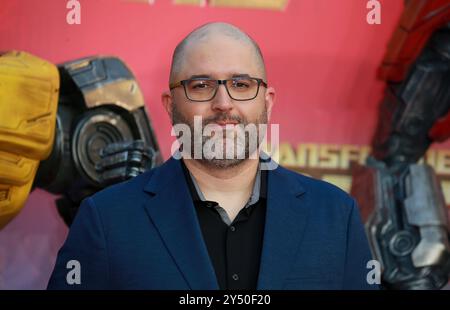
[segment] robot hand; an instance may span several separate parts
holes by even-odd
[[[99,180],[99,184],[93,185],[83,179],[79,179],[71,183],[71,186],[65,190],[62,196],[56,202],[59,213],[67,225],[70,226],[74,218],[83,199],[93,194],[102,188],[134,177],[157,165],[157,154],[153,147],[149,146],[142,140],[135,140],[113,143],[109,144],[99,151],[100,159],[95,165],[95,169]]]
[[[146,171],[155,167],[155,150],[151,147],[145,145],[144,141],[140,140],[136,140],[131,142],[121,142],[111,144],[100,150],[100,154],[101,160],[96,165],[96,171],[101,175],[100,180],[101,184],[105,186],[123,181],[136,176]]]
[[[442,190],[433,169],[429,166],[421,164],[401,164],[387,168],[384,162],[368,157],[367,165],[355,168],[354,182],[360,185],[354,187],[354,194],[361,203],[361,215],[366,219],[366,229],[374,257],[381,265],[383,287],[390,289],[439,289],[447,284],[450,271],[450,236],[448,216]]]

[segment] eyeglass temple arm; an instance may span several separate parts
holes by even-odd
[[[179,82],[171,83],[169,85],[169,89],[172,90],[174,88],[178,87],[182,85],[182,83],[180,80]]]

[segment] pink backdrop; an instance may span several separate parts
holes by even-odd
[[[368,25],[366,21],[366,0],[291,0],[284,11],[220,8],[177,5],[167,0],[156,0],[153,5],[115,0],[81,0],[81,25],[67,25],[66,20],[66,0],[0,0],[0,50],[23,50],[57,63],[96,54],[107,54],[121,57],[134,72],[143,90],[154,128],[165,158],[169,155],[171,142],[169,120],[160,103],[160,94],[167,86],[171,54],[178,41],[195,27],[207,22],[222,21],[233,23],[249,33],[260,45],[266,59],[269,83],[277,89],[277,99],[272,121],[280,124],[280,140],[294,144],[303,142],[369,145],[376,123],[376,113],[384,84],[376,80],[375,72],[383,57],[389,39],[403,8],[403,0],[382,0],[382,25]],[[41,191],[32,193],[22,213],[0,233],[0,288],[44,288],[58,249],[67,231],[58,216],[51,196]]]

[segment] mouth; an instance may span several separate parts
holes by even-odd
[[[219,126],[224,127],[228,125],[233,125],[233,126],[238,124],[238,122],[234,121],[220,121],[213,123]]]

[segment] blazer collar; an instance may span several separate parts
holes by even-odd
[[[218,289],[218,285],[214,270],[204,241],[198,220],[179,160],[172,157],[161,166],[155,170],[149,181],[144,187],[144,191],[150,194],[145,203],[145,208],[184,277],[191,289]],[[281,289],[283,280],[288,273],[297,252],[304,230],[309,209],[306,204],[301,201],[305,190],[294,173],[279,166],[274,170],[269,170],[267,184],[267,211],[258,282],[258,289]]]
[[[183,276],[191,289],[198,290],[202,290],[219,289],[218,284],[213,267],[202,234],[196,213],[182,170],[179,160],[171,158],[162,165],[156,169],[150,180],[143,190],[150,194],[144,205],[145,209],[159,232],[165,244]]]
[[[288,275],[297,254],[302,238],[307,221],[310,206],[306,203],[305,194],[306,191],[300,182],[298,177],[291,171],[280,166],[274,170],[269,170],[268,175],[268,190],[265,227],[260,265],[260,269],[257,288],[260,289],[279,290],[283,288],[283,280]]]

